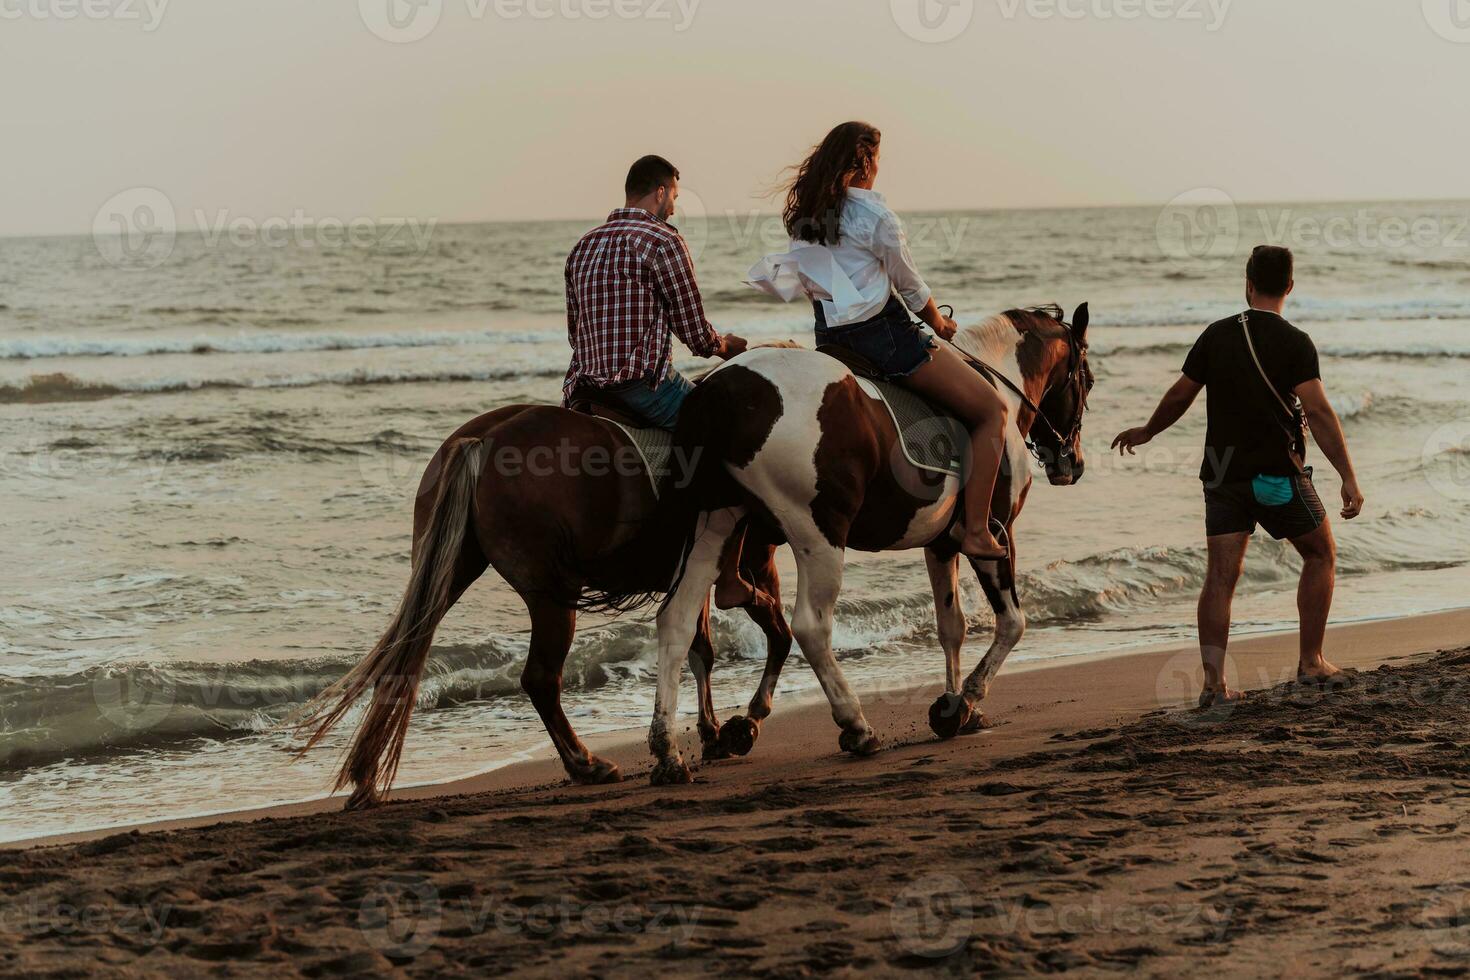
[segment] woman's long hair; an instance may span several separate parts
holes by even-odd
[[[841,236],[840,220],[848,186],[852,179],[860,179],[870,171],[877,157],[881,136],[877,128],[862,122],[847,122],[834,128],[797,168],[788,190],[783,216],[785,227],[793,239],[819,244],[836,245]]]

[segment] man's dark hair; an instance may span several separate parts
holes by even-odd
[[[1247,277],[1258,293],[1268,296],[1284,296],[1292,284],[1294,271],[1294,256],[1289,248],[1263,245],[1255,248],[1247,266]]]
[[[625,184],[625,192],[629,199],[641,198],[653,192],[659,187],[670,186],[681,176],[678,169],[661,156],[648,155],[635,162],[629,170]]]

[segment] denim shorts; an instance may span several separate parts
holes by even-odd
[[[824,311],[820,303],[814,303],[816,314],[815,336],[818,345],[834,344],[853,351],[873,363],[886,380],[895,381],[908,377],[930,360],[937,344],[914,323],[908,310],[896,296],[892,296],[883,310],[874,317],[862,322],[831,328],[826,326]]]
[[[1205,487],[1206,531],[1208,536],[1244,533],[1253,534],[1258,524],[1277,540],[1293,540],[1315,531],[1326,520],[1326,511],[1312,483],[1312,470],[1309,466],[1303,473],[1290,476],[1260,476],[1248,481],[1236,481]]]
[[[684,401],[693,390],[693,385],[676,369],[670,366],[666,378],[656,387],[650,387],[647,378],[603,389],[603,395],[609,401],[614,401],[630,415],[649,427],[673,429]]]

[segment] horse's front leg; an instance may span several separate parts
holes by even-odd
[[[1015,586],[1015,539],[1013,529],[1008,527],[1011,553],[1009,562],[976,562],[974,567],[983,590],[994,612],[996,621],[993,641],[981,662],[965,681],[963,695],[979,717],[979,703],[987,697],[992,683],[1010,652],[1020,642],[1026,627],[1026,620]]]
[[[978,715],[965,701],[961,694],[960,653],[965,638],[966,622],[959,586],[959,555],[943,556],[931,548],[925,550],[926,564],[934,597],[937,632],[946,663],[946,692],[930,707],[929,720],[931,728],[938,737],[948,739],[979,725],[975,723]]]

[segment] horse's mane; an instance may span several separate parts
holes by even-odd
[[[1064,315],[1062,309],[1053,303],[1040,306],[1011,310],[990,317],[976,325],[962,328],[953,340],[954,345],[964,352],[989,363],[996,363],[1009,351],[1014,350],[1024,334],[1046,336],[1036,329],[1047,320],[1060,324]]]

